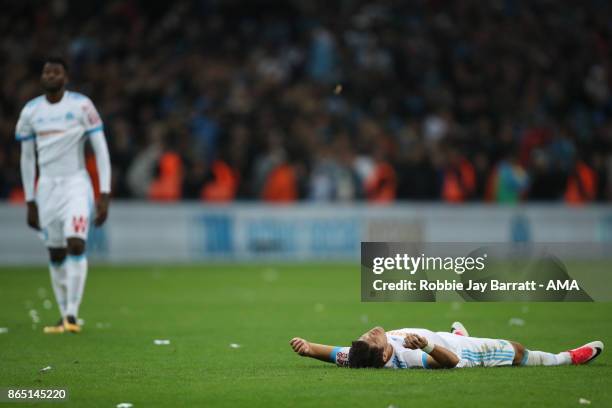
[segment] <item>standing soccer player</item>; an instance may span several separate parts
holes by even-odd
[[[87,96],[65,90],[68,79],[68,68],[66,62],[60,58],[48,58],[43,66],[41,83],[44,94],[28,102],[22,110],[16,128],[16,139],[21,142],[21,173],[27,207],[27,222],[29,226],[41,232],[50,256],[50,270],[52,285],[62,317],[56,325],[43,328],[45,333],[81,332],[77,319],[87,274],[86,241],[94,203],[92,184],[85,167],[84,146],[88,139],[95,154],[101,195],[96,204],[95,225],[101,226],[107,218],[110,195],[110,160],[101,120],[91,100]],[[38,158],[39,179],[35,193],[36,163],[36,154]]]

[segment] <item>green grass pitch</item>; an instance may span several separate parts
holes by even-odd
[[[412,407],[459,406],[482,407],[576,407],[580,398],[589,399],[592,407],[612,406],[612,348],[589,366],[439,370],[351,370],[296,356],[287,344],[294,335],[334,345],[344,345],[375,324],[386,328],[421,327],[447,331],[452,321],[461,320],[474,336],[495,337],[516,340],[535,350],[559,351],[599,338],[612,347],[612,303],[469,303],[361,303],[359,297],[359,266],[342,264],[278,264],[112,267],[92,264],[80,316],[86,320],[83,334],[43,335],[42,325],[58,319],[57,308],[44,309],[44,299],[53,299],[46,268],[0,268],[0,326],[10,330],[0,336],[0,387],[41,388],[68,387],[71,400],[65,405],[85,407],[114,407],[121,402],[130,402],[136,407],[271,407]],[[41,320],[34,331],[29,309],[36,309]],[[170,339],[170,346],[153,345],[154,339]],[[524,319],[524,326],[509,325],[510,318]],[[39,373],[44,366],[53,366],[51,371]],[[19,403],[13,406],[24,407],[36,404]]]

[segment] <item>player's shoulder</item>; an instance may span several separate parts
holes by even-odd
[[[74,102],[80,103],[85,102],[91,102],[90,98],[84,94],[78,92],[72,91],[66,91],[67,93],[68,100]]]
[[[29,100],[25,105],[25,107],[33,107],[37,105],[41,102],[43,101],[44,95],[40,95],[36,97]]]
[[[28,112],[34,110],[44,99],[44,95],[40,95],[36,97],[32,99],[31,99],[27,102],[26,103],[23,108],[23,112]]]

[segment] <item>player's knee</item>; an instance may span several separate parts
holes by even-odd
[[[63,263],[66,257],[67,251],[66,253],[66,248],[49,248],[49,250],[50,262],[58,264]]]
[[[67,252],[68,254],[76,256],[81,255],[85,252],[85,241],[79,238],[69,238],[67,241]]]
[[[511,342],[515,352],[515,355],[513,361],[513,365],[520,365],[524,357],[525,352],[525,348],[522,344],[515,342]]]

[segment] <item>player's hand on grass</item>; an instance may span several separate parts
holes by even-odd
[[[428,342],[427,339],[417,334],[408,333],[405,337],[404,343],[404,347],[415,350],[416,349],[421,349],[426,346],[427,346]]]
[[[309,342],[301,338],[296,338],[291,339],[290,344],[293,350],[298,354],[302,356],[309,356],[311,351]]]
[[[36,230],[40,230],[38,211],[37,205],[35,201],[31,201],[27,202],[27,225]]]
[[[110,199],[110,195],[107,193],[102,193],[96,203],[96,217],[94,221],[95,226],[99,227],[105,222],[108,215],[108,211]]]

